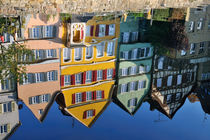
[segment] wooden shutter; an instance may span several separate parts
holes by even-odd
[[[32,35],[32,28],[29,28],[28,31],[28,36],[29,38],[33,38]]]
[[[104,99],[104,90],[102,90],[102,99]]]
[[[127,83],[127,92],[130,92],[130,83],[131,82]]]
[[[64,75],[61,75],[61,87],[65,86],[64,85]]]
[[[93,70],[95,71],[92,71],[92,81],[96,81],[97,79],[97,70]]]
[[[93,36],[94,26],[91,26],[90,32],[90,36]]]
[[[75,85],[75,75],[71,75],[71,85]]]
[[[105,36],[108,36],[109,34],[109,25],[106,25]]]
[[[83,115],[83,119],[86,119],[87,115],[87,111],[84,111]]]
[[[132,52],[131,49],[128,53],[128,59],[131,59]]]
[[[86,92],[83,92],[82,95],[82,100],[83,102],[86,101]]]
[[[75,94],[72,94],[72,104],[75,104]]]
[[[107,78],[107,69],[103,70],[103,76],[104,78],[102,79],[106,80]]]
[[[93,109],[93,116],[95,116],[95,109]]]
[[[3,104],[0,104],[0,114],[4,113],[3,112]]]
[[[12,110],[13,111],[15,111],[15,103],[16,105],[15,101],[13,101],[11,102]]]
[[[96,27],[95,36],[98,37],[99,35],[99,25],[96,25]]]
[[[116,72],[114,67],[113,70],[113,80],[115,78]]]
[[[93,91],[93,100],[96,100],[96,91]]]
[[[82,77],[83,77],[82,80],[82,84],[85,84],[86,78],[86,72],[83,72]]]

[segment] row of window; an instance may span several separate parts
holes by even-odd
[[[65,86],[74,85],[85,84],[90,83],[96,81],[104,80],[109,79],[113,79],[115,76],[115,69],[104,69],[106,70],[102,70],[86,71],[81,73],[70,75],[62,75],[61,78],[61,86]]]
[[[72,94],[72,104],[75,104],[83,102],[96,100],[103,99],[104,99],[104,91],[100,90],[96,90],[98,91],[90,91],[78,93]]]
[[[44,95],[39,95],[31,97],[29,97],[29,104],[35,104],[48,103],[50,101],[51,95],[52,94],[42,94]]]
[[[120,75],[122,76],[135,75],[138,73],[140,74],[145,73],[150,71],[150,66],[148,65],[142,66],[144,65],[139,65],[141,66],[133,66],[120,69],[120,73],[121,71]]]
[[[96,37],[113,36],[115,35],[115,24],[106,25],[104,24],[99,24],[101,25],[96,25],[95,34]],[[92,26],[86,26],[86,36],[93,36],[94,28],[93,24]]]
[[[58,79],[58,74],[57,70],[53,70],[55,71],[44,72],[38,73],[27,73],[25,77],[23,74],[22,78],[23,76],[23,80],[21,84],[28,84],[37,83],[49,81],[57,81]]]
[[[48,26],[36,26],[32,28],[29,28],[28,31],[28,37],[33,39],[44,38],[49,38],[56,37],[56,26],[50,25],[46,25]]]
[[[129,99],[128,102],[128,107],[136,107],[137,103],[137,98],[131,98],[133,99]]]
[[[197,30],[201,30],[203,26],[203,18],[199,18],[201,19],[198,21],[197,20],[197,26],[195,25],[196,23],[194,21],[190,21],[189,24],[189,30],[188,28],[189,32],[194,32],[195,26]]]
[[[112,41],[107,43],[107,47],[106,52],[105,51],[105,42],[100,42],[102,43],[97,44],[96,49],[96,57],[101,57],[105,56],[105,53],[106,53],[107,56],[114,56],[115,54],[115,41]],[[81,47],[76,47],[78,48],[74,48],[74,60],[76,61],[80,61],[82,60],[83,48]],[[71,60],[72,59],[71,52],[72,49],[70,48],[64,48],[63,51],[63,58],[64,62],[67,62]],[[93,46],[86,46],[85,51],[85,59],[90,59],[92,58],[94,53],[93,52]]]
[[[0,91],[4,91],[11,90],[14,88],[14,81],[11,79],[5,79],[7,80],[0,81],[0,86],[1,84]]]
[[[55,58],[57,57],[57,53],[56,49],[49,49],[45,50],[32,50],[33,55],[34,55],[34,59],[36,60],[40,60],[50,58]],[[21,55],[19,59],[19,60],[24,61],[32,61],[32,56],[30,55],[28,55],[24,54],[26,55]]]
[[[180,101],[182,98],[182,93],[176,93],[172,94],[169,94],[164,96],[164,104],[169,104]]]
[[[141,59],[146,57],[150,57],[151,55],[151,50],[153,50],[149,47],[145,47],[147,48],[139,48],[133,49],[129,51],[124,51],[120,53],[121,57],[120,55],[121,59],[127,60],[132,59],[130,60]]]
[[[84,111],[83,115],[83,119],[93,118],[91,117],[95,116],[95,109],[90,109],[92,110],[88,110]]]
[[[146,80],[141,80],[137,81],[134,81],[124,84],[119,85],[119,93],[123,93],[135,91],[140,90],[146,88]]]
[[[158,89],[159,88],[163,86],[169,86],[167,87],[174,85],[180,85],[184,82],[185,83],[192,81],[192,73],[186,73],[188,74],[180,75],[174,75],[173,77],[173,75],[161,78],[157,78],[157,79],[153,81],[157,83],[156,84],[154,82],[154,86],[155,84]],[[164,81],[168,81],[167,82],[163,84]],[[183,77],[184,75],[184,79]]]
[[[3,113],[11,112],[15,111],[15,104],[17,104],[13,101],[9,102],[3,103],[0,104],[0,114]]]
[[[2,124],[4,125],[0,125],[0,134],[4,134],[10,132],[10,128],[11,130],[10,126],[11,128],[10,124]]]
[[[201,42],[197,43],[191,43],[190,46],[190,52],[189,53],[190,55],[195,54],[196,47],[200,47],[199,48],[198,54],[200,54],[204,52],[205,42]],[[185,50],[181,50],[181,56],[183,56],[187,54],[187,51]],[[209,46],[210,44],[210,42],[206,42],[208,43]]]
[[[208,73],[202,73],[201,80],[206,80],[210,79],[210,72]]]
[[[139,39],[139,32],[123,32],[121,35],[122,40],[120,41],[123,43],[128,43],[137,42]]]

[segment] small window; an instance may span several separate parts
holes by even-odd
[[[137,72],[137,66],[134,66],[130,67],[130,75],[135,75]]]
[[[113,73],[113,69],[108,69],[107,72],[107,79],[112,79]]]
[[[123,54],[122,58],[126,60],[128,60],[129,51],[124,51]]]
[[[132,82],[130,82],[130,91],[135,91],[136,87],[136,82],[134,81]]]
[[[77,74],[75,74],[76,80],[76,84],[78,84],[76,85],[81,84],[81,73]]]
[[[63,51],[63,61],[65,62],[69,61],[71,56],[69,55],[71,54],[70,50],[71,52],[70,48],[64,48]]]
[[[137,104],[137,98],[133,98],[129,100],[128,101],[128,107],[135,107]]]
[[[132,32],[131,39],[132,42],[134,42],[138,41],[138,32]]]
[[[99,27],[99,37],[104,37],[105,35],[106,25],[102,24],[100,24]]]
[[[190,46],[190,54],[196,53],[195,52],[195,43],[191,43]]]
[[[139,67],[139,72],[140,74],[145,73],[145,66],[141,65]]]
[[[76,103],[78,103],[82,102],[82,93],[76,93],[76,101],[75,99]]]
[[[114,50],[115,46],[115,42],[113,41],[109,42],[108,41],[107,50],[107,55],[109,56],[113,56],[115,51]]]
[[[168,76],[167,82],[167,86],[171,86],[172,84],[172,80],[173,76]]]
[[[74,49],[75,51],[75,60],[78,61],[82,59],[82,48],[79,47]]]
[[[181,50],[181,56],[187,55],[185,54],[188,53],[184,50]]]
[[[103,78],[103,70],[97,70],[97,80],[102,80]]]
[[[157,87],[161,87],[162,85],[162,78],[158,78],[157,81]]]
[[[194,21],[190,21],[189,24],[189,31],[192,32],[194,31]]]
[[[204,48],[205,44],[204,42],[200,42],[199,54],[200,54],[204,52]]]
[[[88,83],[91,83],[92,81],[92,71],[87,71],[86,74],[86,81],[84,82]]]
[[[180,85],[182,82],[182,75],[178,75],[177,78],[177,85]]]
[[[100,90],[96,91],[96,99],[102,99],[102,92],[103,91]]]
[[[38,111],[41,116],[43,113],[43,109],[39,109],[39,111]]]
[[[87,110],[86,113],[87,113],[86,118],[90,118],[94,116],[93,114],[93,110]]]
[[[138,83],[138,90],[140,90],[144,88],[146,88],[146,81],[144,80],[140,80]]]
[[[123,41],[121,42],[125,43],[128,43],[129,42],[130,32],[123,32]]]
[[[122,71],[121,74],[123,76],[127,76],[128,74],[128,68],[122,68],[121,71]]]
[[[133,49],[132,52],[131,59],[135,59],[133,60],[137,59],[137,57],[138,49]]]
[[[167,96],[166,99],[166,103],[168,104],[172,102],[172,95],[170,93],[169,95],[165,95]]]
[[[90,91],[86,92],[86,101],[91,101],[93,99],[92,94],[92,93],[93,92]]]
[[[86,33],[85,31],[86,35],[86,36],[90,36],[90,29],[91,27],[90,26],[86,26]]]
[[[70,75],[65,75],[64,78],[64,86],[69,86],[71,84]]]
[[[105,43],[103,42],[97,45],[97,57],[102,57],[104,54],[104,49]]]
[[[158,69],[163,69],[163,67],[164,57],[162,57],[158,59]]]
[[[115,34],[115,24],[110,24],[109,27],[109,36],[114,36]]]
[[[88,59],[92,58],[93,52],[93,47],[91,46],[87,46],[86,49],[86,59]]]
[[[123,93],[127,92],[127,84],[122,84],[121,87],[121,93]]]

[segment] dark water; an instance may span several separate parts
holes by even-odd
[[[56,15],[37,14],[5,15],[0,17],[0,139],[24,140],[47,139],[71,139],[75,140],[88,139],[115,140],[119,139],[126,140],[130,139],[135,140],[139,139],[184,140],[188,139],[195,140],[210,140],[210,134],[210,32],[210,5],[205,5],[195,8],[179,8],[153,9],[142,12],[125,12],[100,14],[92,13],[76,14],[60,13]],[[20,71],[21,66],[24,70]]]

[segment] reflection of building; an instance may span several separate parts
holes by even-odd
[[[197,93],[192,93],[188,96],[188,100],[192,103],[199,101],[200,101],[198,97],[197,98]]]
[[[158,107],[155,108],[161,108],[161,112],[162,112],[170,118],[172,118],[178,109],[182,106],[185,101],[185,100],[190,93],[196,81],[196,79],[197,65],[191,64],[190,65],[188,60],[177,60],[162,56],[155,56],[154,64],[153,79],[152,92],[151,96],[154,102],[158,102]]]
[[[63,93],[58,102],[62,107],[62,103],[66,111],[88,127],[90,127],[94,120],[95,120],[108,104],[111,98],[112,92],[112,87],[114,83],[115,73],[115,66],[117,46],[117,38],[119,34],[119,19],[106,20],[101,17],[94,17],[91,19],[83,19],[79,16],[72,18],[71,28],[70,47],[62,49],[61,58],[61,88]]]
[[[59,50],[62,46],[62,25],[58,15],[57,17],[51,18],[46,21],[43,19],[47,18],[43,15],[39,14],[34,16],[30,15],[26,16],[26,20],[24,33],[24,37],[26,41],[25,45],[34,52],[35,62],[31,64],[26,66],[27,75],[23,77],[23,82],[18,84],[18,96],[41,122],[44,118],[52,102],[56,92],[60,91],[60,78],[57,77],[60,75]],[[22,59],[27,59],[27,56],[23,56]]]
[[[0,93],[0,139],[8,139],[15,131],[20,125],[19,119],[19,115],[17,101],[17,94],[16,94],[13,92],[9,92],[5,93]]]
[[[116,93],[114,97],[114,102],[117,104],[127,112],[130,114],[134,114],[140,106],[142,103],[144,98],[149,92],[150,86],[151,74],[148,73],[151,72],[152,63],[153,49],[153,48],[150,43],[138,43],[139,39],[139,34],[140,36],[138,25],[139,27],[139,20],[135,20],[134,18],[128,17],[126,22],[121,23],[120,25],[121,27],[120,32],[121,30],[121,35],[119,49],[119,62],[117,65],[118,70],[118,74],[117,85],[118,85]]]

